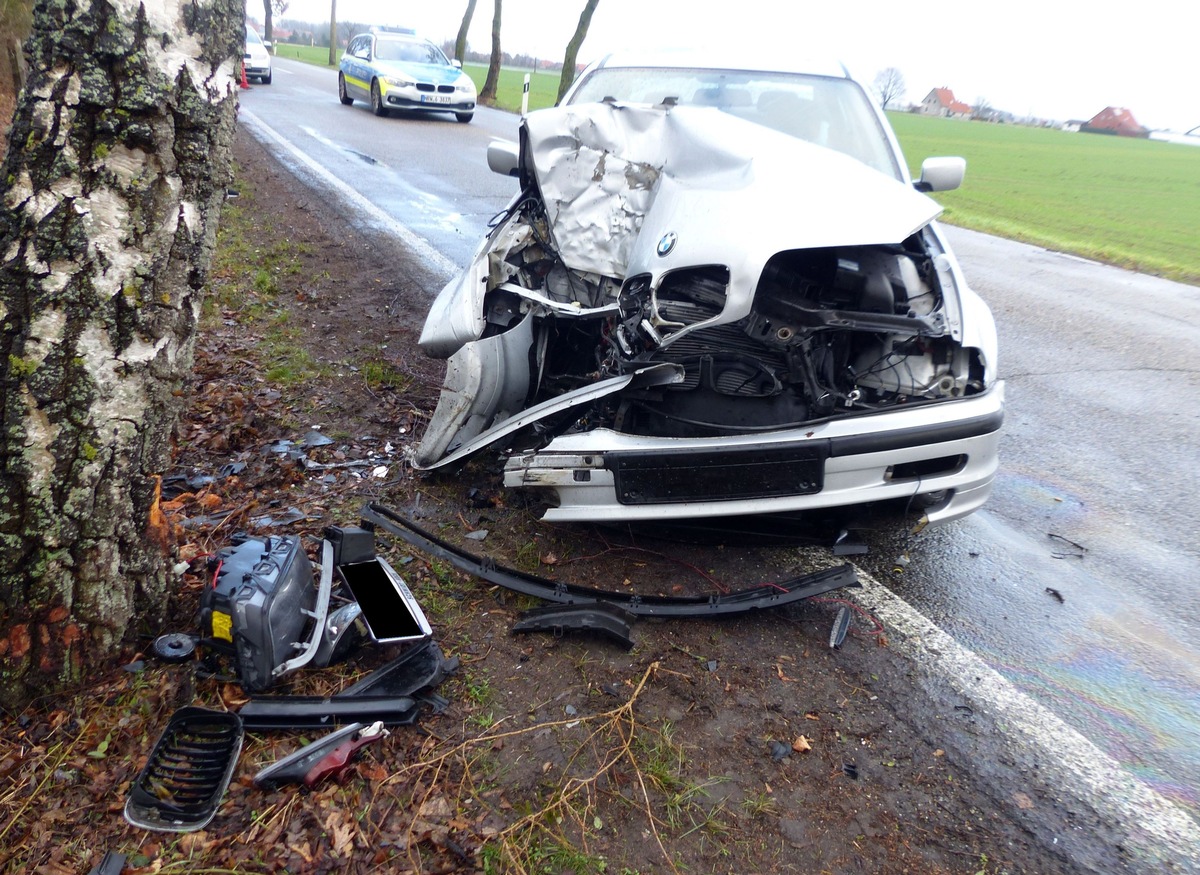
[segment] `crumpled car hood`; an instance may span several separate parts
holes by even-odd
[[[765,262],[778,251],[900,242],[938,216],[941,206],[909,186],[837,151],[803,141],[705,106],[652,107],[606,103],[556,107],[531,113],[526,117],[522,167],[544,199],[553,245],[567,268],[619,279],[644,273],[652,275],[652,283],[671,270],[703,264],[726,265],[730,274],[727,320],[739,319],[751,310],[755,288]],[[477,251],[473,264],[444,288],[431,307],[419,344],[428,354],[445,357],[482,335],[489,249],[510,244],[499,231]],[[669,252],[658,251],[667,240],[675,240]]]
[[[658,274],[677,264],[727,263],[759,267],[774,253],[786,249],[898,243],[935,218],[942,209],[926,195],[841,153],[759,126],[713,108],[684,106],[669,108],[606,103],[561,107],[531,113],[526,120],[528,151],[526,157],[547,208],[555,248],[569,268],[622,278],[645,269]],[[665,257],[656,255],[659,239],[668,232],[677,235],[677,244]]]

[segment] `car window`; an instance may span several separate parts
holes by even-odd
[[[569,103],[597,102],[609,98],[624,102],[658,104],[667,101],[677,104],[710,106],[789,135],[842,152],[890,176],[901,178],[891,147],[866,94],[853,80],[777,72],[730,71],[706,69],[641,67],[595,69],[579,85]]]
[[[449,64],[442,52],[435,46],[429,43],[395,40],[377,40],[376,49],[376,56],[378,60],[434,64],[445,66]]]
[[[261,44],[262,41],[259,35],[253,29],[247,28],[246,33],[246,40],[248,44]]]

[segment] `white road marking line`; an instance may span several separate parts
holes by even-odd
[[[1071,795],[1100,814],[1108,827],[1125,832],[1123,844],[1150,858],[1177,865],[1184,860],[1200,865],[1200,827],[1184,808],[1143,784],[1118,762],[1044,706],[1016,688],[974,653],[961,645],[880,582],[858,568],[863,588],[846,592],[887,626],[889,646],[948,681],[976,713],[986,714],[1034,752],[1040,782],[1052,785],[1058,793]]]
[[[339,179],[281,135],[244,106],[239,108],[239,118],[260,141],[269,141],[284,151],[355,210],[366,215],[383,230],[400,240],[430,270],[440,275],[446,281],[461,270],[458,265],[446,258],[422,237],[416,234]]]

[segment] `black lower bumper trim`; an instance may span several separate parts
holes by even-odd
[[[489,559],[480,559],[440,539],[382,505],[370,503],[361,512],[364,521],[380,527],[415,547],[449,562],[461,570],[508,589],[558,604],[585,605],[601,602],[618,605],[636,616],[687,618],[722,616],[787,605],[843,587],[859,586],[853,566],[844,565],[776,583],[766,584],[730,593],[707,596],[680,596],[676,597],[632,594],[596,589],[557,582],[497,565]]]

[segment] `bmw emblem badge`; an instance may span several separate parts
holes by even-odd
[[[661,257],[667,256],[673,249],[677,242],[677,234],[674,232],[668,232],[661,237],[657,245],[657,254]]]

